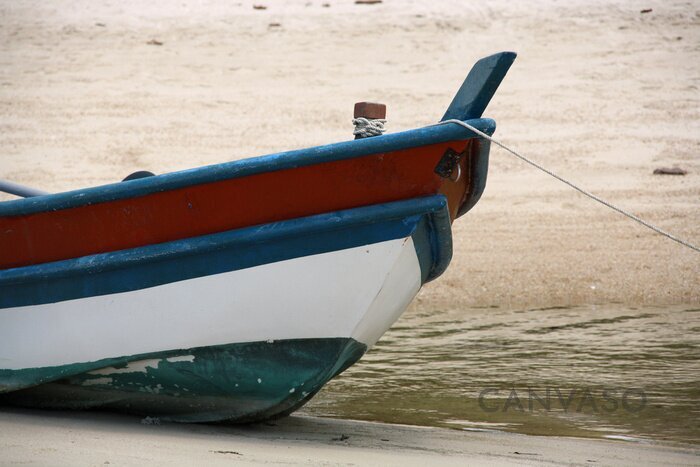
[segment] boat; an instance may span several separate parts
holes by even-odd
[[[475,206],[485,189],[490,143],[457,121],[490,135],[495,132],[495,121],[481,116],[516,56],[504,51],[477,61],[439,123],[425,127],[153,176],[136,176],[113,184],[54,194],[35,193],[0,203],[0,404],[55,409],[112,409],[179,422],[256,422],[290,414],[312,398],[326,383],[360,359],[405,310],[423,284],[437,278],[448,267],[452,254],[451,223]]]

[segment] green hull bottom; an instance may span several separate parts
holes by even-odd
[[[229,421],[241,423],[260,421],[287,415],[302,406],[328,381],[356,362],[368,348],[364,345],[350,338],[326,338],[288,340],[232,344],[158,353],[110,360],[110,364],[95,371],[77,373],[67,377],[28,388],[0,394],[0,404],[55,409],[98,409],[117,410],[174,421],[193,422]],[[84,363],[60,367],[61,374],[71,374],[71,368],[80,368]],[[44,370],[55,374],[56,367]],[[43,369],[31,369],[34,375]]]

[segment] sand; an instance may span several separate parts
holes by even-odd
[[[290,464],[313,465],[391,465],[404,466],[463,465],[630,465],[697,465],[700,454],[698,448],[554,437],[540,437],[494,432],[474,432],[295,416],[268,424],[244,427],[169,424],[145,425],[136,417],[105,414],[51,412],[47,413],[14,410],[0,413],[0,464],[19,464],[28,462],[27,452],[31,452],[31,463],[54,466],[65,465],[167,465],[172,466]]]
[[[510,2],[387,0],[377,5],[355,5],[353,1],[273,1],[263,1],[267,10],[255,10],[252,2],[108,2],[73,1],[1,3],[0,13],[0,176],[54,192],[117,181],[140,168],[160,173],[280,151],[351,139],[352,108],[355,101],[376,100],[388,104],[388,129],[396,131],[433,123],[442,115],[475,59],[500,50],[517,50],[519,57],[485,114],[498,120],[497,136],[561,174],[697,245],[700,239],[700,1],[546,1]],[[475,209],[455,225],[455,255],[446,276],[424,288],[417,303],[425,307],[472,306],[532,307],[597,303],[654,304],[700,303],[700,256],[625,219],[499,150],[494,150],[486,193]],[[677,165],[689,171],[687,176],[653,176],[654,168]]]
[[[517,50],[519,57],[485,114],[498,120],[497,137],[598,194],[699,245],[700,236],[700,2],[651,0],[643,2],[586,0],[514,2],[387,0],[377,5],[356,5],[352,0],[148,2],[71,1],[0,2],[0,177],[55,192],[114,182],[139,169],[161,173],[269,153],[350,139],[352,108],[355,101],[374,100],[387,104],[390,132],[412,128],[438,121],[475,59],[502,50]],[[629,305],[700,304],[700,255],[661,237],[600,206],[494,148],[487,189],[478,206],[454,226],[454,259],[445,276],[426,286],[411,307],[425,310],[491,306],[513,308],[608,303]],[[36,415],[3,415],[3,437],[25,426],[42,426]],[[107,450],[109,423],[77,417],[64,420],[88,431],[95,425]],[[162,428],[164,441],[195,456],[196,449],[177,444],[189,428]],[[689,171],[685,176],[653,176],[656,167],[677,165]],[[44,436],[65,437],[59,416],[45,426]],[[130,431],[117,423],[113,429],[130,438]],[[11,435],[12,442],[26,447],[27,440]],[[306,455],[297,446],[292,452],[302,461]],[[471,453],[488,453],[497,442]],[[88,437],[76,441],[89,451]],[[193,429],[202,439],[207,429]]]

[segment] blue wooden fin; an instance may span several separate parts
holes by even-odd
[[[447,110],[441,121],[452,119],[465,120],[477,118],[481,116],[516,57],[516,52],[502,52],[481,59],[475,63]]]

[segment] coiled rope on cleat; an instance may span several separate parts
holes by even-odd
[[[384,119],[370,119],[363,117],[357,117],[352,120],[352,122],[355,127],[353,134],[359,138],[363,138],[382,135],[386,131],[384,127],[386,120]]]

